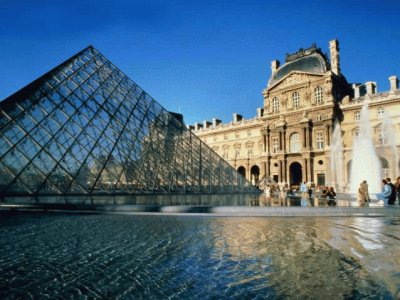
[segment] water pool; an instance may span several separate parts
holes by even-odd
[[[108,298],[119,299],[130,298],[163,299],[167,298],[192,299],[226,298],[287,299],[354,299],[377,298],[396,299],[400,294],[400,217],[354,217],[340,218],[304,217],[300,218],[195,216],[88,214],[66,213],[19,213],[0,212],[0,299],[31,298]]]

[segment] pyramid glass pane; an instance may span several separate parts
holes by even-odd
[[[0,195],[53,195],[99,194],[206,193],[245,192],[255,191],[254,187],[240,175],[226,162],[190,131],[186,128],[178,115],[169,112],[165,109],[95,49],[90,46],[58,66],[0,103]]]

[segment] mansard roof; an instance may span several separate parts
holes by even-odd
[[[272,86],[284,77],[293,71],[298,71],[317,74],[323,74],[330,70],[330,65],[326,57],[319,48],[316,48],[315,44],[307,49],[300,49],[299,51],[292,54],[287,54],[286,57],[285,64],[281,67],[274,73],[272,75],[269,82],[269,86]]]

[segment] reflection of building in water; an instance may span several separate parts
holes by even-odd
[[[257,291],[267,286],[274,290],[274,298],[307,299],[312,295],[316,295],[320,298],[332,299],[342,295],[350,295],[360,279],[361,268],[351,257],[344,254],[339,250],[331,247],[325,242],[326,238],[319,238],[319,233],[328,231],[334,225],[332,219],[320,218],[297,219],[289,218],[244,218],[239,222],[231,218],[225,218],[217,220],[210,233],[213,244],[213,250],[210,254],[219,268],[232,268],[247,272],[246,281],[253,281],[258,282]],[[238,285],[244,280],[241,276],[233,286]],[[300,289],[294,288],[297,284],[305,288]],[[346,271],[351,268],[351,272]]]
[[[271,63],[271,75],[266,88],[263,90],[264,102],[262,107],[257,109],[257,115],[251,119],[243,119],[241,115],[235,113],[231,122],[224,124],[218,119],[190,126],[196,134],[250,181],[257,182],[263,178],[271,179],[280,184],[298,185],[304,181],[321,185],[328,185],[333,179],[330,172],[330,153],[335,118],[341,122],[344,155],[343,160],[343,178],[349,182],[354,137],[358,135],[361,108],[364,102],[369,101],[370,119],[373,131],[373,140],[382,164],[382,174],[396,179],[400,161],[400,92],[396,75],[389,77],[390,91],[378,93],[376,82],[369,81],[364,84],[348,83],[340,68],[339,45],[337,39],[329,42],[330,59],[315,45],[287,55],[283,66],[276,60]],[[385,119],[390,114],[393,125],[391,133],[384,127]]]

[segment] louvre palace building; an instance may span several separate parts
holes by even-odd
[[[271,74],[266,87],[262,92],[264,99],[263,107],[257,109],[254,118],[246,119],[234,112],[232,122],[224,123],[216,118],[189,126],[191,130],[239,172],[254,184],[258,184],[264,178],[282,185],[298,185],[305,180],[308,184],[329,185],[335,180],[331,171],[333,165],[341,165],[344,182],[349,183],[355,137],[359,135],[360,121],[360,113],[364,104],[368,104],[368,115],[375,151],[381,162],[381,176],[395,178],[399,176],[400,128],[400,93],[397,77],[389,73],[390,91],[378,92],[377,83],[372,81],[361,83],[349,83],[340,68],[339,42],[332,39],[329,43],[329,57],[315,45],[287,55],[283,64],[276,60],[271,62]],[[343,155],[336,161],[331,161],[331,155],[335,122],[341,126],[341,144]],[[385,119],[389,118],[394,129],[391,133],[384,127]],[[365,160],[365,169],[369,166],[369,162]]]

